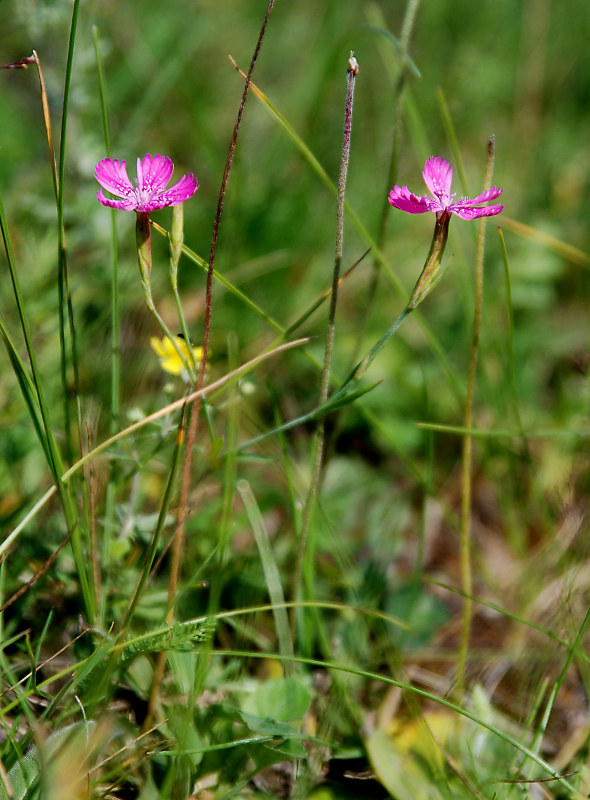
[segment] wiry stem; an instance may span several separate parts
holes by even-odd
[[[349,159],[354,90],[358,69],[358,63],[351,52],[347,73],[347,86],[344,127],[340,173],[338,189],[335,257],[329,315],[326,337],[324,361],[320,382],[319,405],[325,404],[328,396],[338,294],[338,290],[343,251],[344,200]],[[325,418],[321,417],[317,424],[314,451],[314,457],[310,485],[306,497],[299,539],[293,586],[293,600],[297,600],[306,554],[311,518],[320,481],[324,454],[325,436]],[[296,624],[296,609],[293,608],[291,619],[291,630],[294,638]]]
[[[462,626],[457,668],[456,693],[457,701],[461,701],[465,685],[465,675],[472,616],[472,598],[471,544],[470,533],[471,524],[472,468],[472,435],[466,434],[463,439],[462,457],[461,506],[460,550],[461,583],[463,598]],[[466,403],[463,426],[467,430],[471,430],[473,421],[473,405],[482,314],[483,292],[483,267],[485,236],[485,217],[479,221],[475,269],[475,298],[472,342],[468,374]],[[491,136],[488,143],[486,171],[484,183],[484,191],[491,187],[494,162],[494,137]]]
[[[267,25],[275,0],[269,0],[265,16],[249,67],[223,175],[213,229],[206,285],[206,297],[204,318],[203,349],[197,380],[197,391],[203,388],[208,357],[211,325],[214,266],[221,219],[227,186],[252,75],[265,33]],[[176,519],[176,526],[172,545],[168,595],[168,604],[167,623],[172,624],[174,616],[174,601],[176,596],[183,548],[193,454],[197,434],[198,420],[202,399],[200,394],[192,404],[187,433],[185,455],[182,469],[179,501]],[[164,650],[159,656],[156,664],[149,701],[148,712],[143,728],[149,728],[153,717],[160,684],[164,673],[166,662],[166,654]]]

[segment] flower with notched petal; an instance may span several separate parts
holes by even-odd
[[[148,153],[142,158],[137,158],[137,175],[134,186],[128,176],[124,161],[108,158],[99,161],[95,169],[95,178],[103,188],[120,199],[113,199],[106,197],[101,188],[97,192],[97,197],[100,203],[108,207],[145,213],[182,203],[191,198],[198,188],[198,180],[192,173],[185,175],[175,184],[167,189],[174,167],[170,158],[159,155],[152,156]]]

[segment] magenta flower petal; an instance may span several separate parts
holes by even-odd
[[[101,186],[118,197],[127,198],[134,196],[134,189],[129,179],[125,166],[125,161],[121,162],[115,159],[106,158],[98,163],[95,169],[95,177]]]
[[[389,203],[393,206],[408,213],[423,213],[438,209],[433,208],[434,202],[433,200],[424,196],[418,196],[410,192],[406,186],[400,187],[396,185],[389,195]]]
[[[452,200],[450,192],[452,180],[452,168],[447,161],[439,157],[431,157],[426,163],[423,172],[423,178],[429,190],[434,197],[437,198],[443,207],[448,206]]]
[[[469,201],[463,205],[463,201],[460,201],[450,206],[448,210],[452,213],[465,220],[470,220],[482,217],[491,216],[498,214],[503,210],[503,205],[481,206],[472,206]]]
[[[191,173],[182,177],[178,182],[168,189],[161,192],[150,201],[150,210],[159,209],[169,206],[177,205],[189,199],[195,192],[198,188],[198,179]]]
[[[427,211],[434,211],[439,219],[444,214],[450,215],[454,214],[463,219],[468,220],[499,214],[503,209],[503,205],[498,204],[489,206],[476,205],[498,198],[502,193],[502,189],[494,186],[474,198],[463,198],[454,203],[455,193],[451,193],[452,175],[452,167],[446,160],[439,157],[430,157],[425,164],[423,172],[423,177],[430,194],[421,196],[413,194],[406,186],[400,187],[396,185],[390,193],[389,201],[392,206],[408,213],[423,213]]]
[[[148,153],[143,159],[137,158],[137,180],[138,188],[147,196],[164,190],[171,178],[174,167],[170,158],[159,155],[152,156]]]
[[[106,197],[100,188],[97,192],[97,198],[102,205],[116,209],[129,210],[134,210],[136,206],[135,199],[129,200],[116,200]]]
[[[479,195],[474,198],[468,200],[473,204],[486,202],[490,200],[494,200],[502,194],[502,189],[494,186]]]
[[[104,205],[109,207],[146,213],[169,206],[178,205],[191,197],[198,188],[198,180],[192,173],[185,175],[174,185],[168,189],[165,189],[172,175],[174,166],[170,158],[158,154],[152,157],[149,153],[142,158],[137,158],[137,178],[133,187],[127,174],[124,161],[120,162],[116,159],[107,158],[98,163],[95,170],[95,177],[102,187],[122,199],[114,200],[105,196],[100,189],[97,193],[97,199]]]

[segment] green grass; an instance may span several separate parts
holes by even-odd
[[[244,82],[228,58],[246,73],[265,13],[264,1],[80,3],[3,0],[3,64],[37,53],[44,77],[56,153],[53,173],[36,66],[0,71],[0,190],[4,280],[0,282],[0,558],[0,795],[7,798],[243,798],[261,796],[340,800],[351,798],[582,798],[590,792],[588,706],[588,347],[590,161],[587,153],[590,13],[584,0],[574,0],[565,15],[551,0],[398,4],[344,0],[276,2],[254,71],[225,198],[214,266],[210,354],[185,507],[180,499],[188,417],[181,415],[187,384],[161,371],[149,337],[163,335],[144,301],[135,248],[134,214],[102,208],[96,200],[95,163],[109,152],[129,165],[146,152],[170,155],[178,176],[194,170],[201,188],[184,207],[184,248],[177,276],[182,318],[169,276],[170,208],[154,213],[152,295],[165,326],[202,342],[207,265],[220,186]],[[445,276],[418,309],[403,315],[432,238],[432,215],[408,215],[389,207],[386,195],[395,182],[421,194],[421,169],[430,154],[452,161],[458,195],[482,191],[489,135],[496,143],[493,183],[503,187],[504,213],[486,221],[482,318],[471,427],[464,427],[475,300],[477,224],[451,220]],[[330,390],[339,400],[317,410],[334,262],[347,63],[351,49],[358,60]],[[463,440],[472,438],[469,543],[473,599],[470,642],[461,633],[465,580],[460,561]],[[172,539],[180,517],[185,527],[178,582],[169,598]],[[317,425],[325,425],[325,456],[320,478],[311,475]],[[368,353],[371,360],[360,380],[345,380]],[[303,509],[316,490],[306,538]]]

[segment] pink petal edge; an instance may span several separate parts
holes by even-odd
[[[103,188],[120,197],[126,198],[134,194],[134,189],[128,177],[125,165],[125,161],[120,162],[116,159],[107,158],[98,162],[95,168],[95,178]]]
[[[432,206],[434,202],[432,198],[416,195],[409,190],[407,186],[400,187],[396,185],[389,195],[389,203],[400,210],[410,213],[423,213],[434,210]]]
[[[134,210],[136,207],[136,200],[116,200],[106,197],[100,188],[97,192],[97,198],[102,205],[107,207],[125,210]]]

